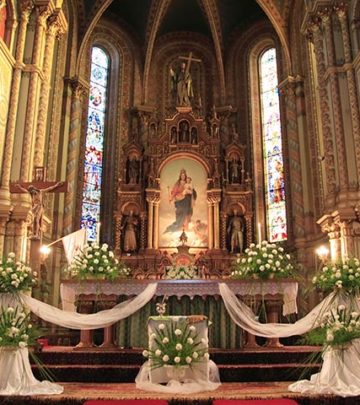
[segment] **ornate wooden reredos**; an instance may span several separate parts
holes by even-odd
[[[235,256],[230,253],[229,220],[235,215],[241,215],[244,225],[244,242],[243,251],[253,240],[253,202],[252,181],[245,171],[246,157],[244,145],[240,145],[234,124],[229,129],[232,141],[225,147],[221,146],[220,131],[230,112],[213,107],[206,118],[190,107],[177,107],[160,123],[154,110],[133,109],[132,138],[124,147],[125,158],[118,183],[117,209],[115,215],[115,250],[135,270],[140,277],[158,277],[161,266],[171,264],[170,253],[176,252],[176,246],[163,247],[159,246],[159,207],[161,200],[160,180],[162,171],[170,161],[188,159],[198,162],[206,172],[207,231],[208,235],[206,246],[193,248],[189,245],[194,262],[202,266],[210,275],[226,275],[230,269],[229,265]],[[134,233],[136,237],[135,245],[127,242],[129,238],[133,241]],[[128,219],[131,214],[130,228]],[[146,144],[142,139],[147,139]]]

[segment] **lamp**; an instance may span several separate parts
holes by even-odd
[[[327,259],[329,254],[329,250],[326,246],[322,245],[323,246],[318,247],[315,251],[316,254],[323,264],[324,263],[328,260]]]

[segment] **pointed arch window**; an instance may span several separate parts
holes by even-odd
[[[270,48],[262,54],[259,61],[261,113],[262,123],[262,137],[265,193],[265,201],[267,232],[267,237],[270,242],[279,242],[287,239],[287,231],[284,178],[284,170],[282,148],[282,141],[279,98],[277,86],[278,86],[276,52],[276,48]]]
[[[81,222],[81,227],[87,229],[88,240],[93,241],[98,238],[100,215],[101,194],[102,182],[105,123],[107,108],[107,90],[110,62],[108,54],[102,48],[94,46],[92,49],[91,60],[90,93],[88,103],[88,114],[86,140],[84,163],[84,179],[82,207]]]

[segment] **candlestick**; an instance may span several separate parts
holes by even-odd
[[[261,233],[261,225],[259,221],[258,226],[258,243],[261,243],[262,242]]]

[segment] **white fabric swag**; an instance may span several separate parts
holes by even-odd
[[[157,287],[157,283],[152,283],[146,287],[144,291],[136,297],[123,302],[108,310],[104,310],[93,314],[83,314],[62,310],[42,302],[24,294],[19,294],[22,301],[35,315],[44,320],[60,326],[72,329],[88,330],[102,328],[110,326],[118,321],[131,315],[148,303],[154,295]]]
[[[235,323],[248,332],[254,335],[269,338],[281,338],[296,335],[301,335],[319,326],[323,315],[332,307],[336,308],[339,304],[344,303],[341,295],[332,293],[328,296],[310,312],[303,318],[292,324],[286,324],[274,323],[264,324],[257,321],[254,313],[249,307],[236,297],[236,296],[225,283],[220,283],[219,286],[220,292],[226,308],[230,316]]]

